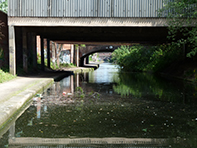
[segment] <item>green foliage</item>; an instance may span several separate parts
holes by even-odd
[[[78,49],[80,47],[86,47],[86,45],[84,44],[75,44],[75,49]]]
[[[92,92],[94,91],[87,93],[85,93],[83,89],[84,88],[78,87],[77,86],[74,96],[73,100],[74,99],[80,99],[82,102],[83,101],[94,101],[98,99],[100,99],[100,94],[97,92]],[[83,100],[81,100],[81,99],[85,99]]]
[[[59,67],[65,67],[70,68],[75,67],[77,66],[72,63],[63,63],[59,65],[61,66]]]
[[[89,61],[93,61],[92,56],[91,54],[89,57]]]
[[[197,17],[197,9],[196,4],[197,6],[197,0],[174,0],[171,2],[170,2],[167,0],[165,2],[165,7],[161,10],[161,14],[163,14],[167,12],[167,20],[169,27],[168,35],[168,39],[170,39],[173,44],[178,44],[176,45],[182,46],[186,44],[188,45],[189,51],[187,54],[187,57],[191,57],[195,55],[197,52],[197,22],[193,19],[196,19]],[[177,35],[179,35],[182,34],[182,35],[181,39],[180,37],[179,39]]]
[[[8,73],[9,72],[4,72],[4,71],[0,69],[0,83],[2,83],[10,80],[16,77],[17,76],[14,76]]]
[[[175,56],[177,60],[178,59],[181,57],[181,53],[180,50],[176,50],[179,48],[176,44],[170,44],[170,45],[150,46],[139,46],[141,45],[135,46],[122,46],[114,51],[112,54],[112,59],[115,63],[119,65],[121,69],[122,69],[125,71],[146,71],[157,72],[175,60]]]
[[[57,62],[55,62],[55,65],[51,60],[50,63],[50,67],[55,70],[55,69],[59,69],[58,64],[57,66]],[[41,64],[41,57],[38,53],[37,58],[37,63],[40,64]],[[47,59],[44,59],[44,63],[46,67],[47,64]]]
[[[59,68],[57,62],[55,62],[55,65],[51,60],[50,63],[50,67],[55,70],[56,69],[60,69],[60,67],[63,67],[72,68],[77,66],[72,63],[66,63],[60,64],[60,66]],[[41,64],[41,57],[38,53],[37,58],[37,63],[40,64]],[[44,60],[45,66],[47,65],[47,59]]]
[[[1,0],[0,3],[0,10],[6,13],[7,13],[8,9],[8,0],[4,0],[4,1]]]

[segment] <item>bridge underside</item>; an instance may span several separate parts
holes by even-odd
[[[78,44],[106,44],[110,45],[114,44],[135,43],[154,44],[158,44],[168,42],[166,37],[168,34],[167,26],[165,24],[165,19],[151,18],[147,19],[143,18],[22,18],[8,17],[9,33],[9,41],[10,63],[10,73],[16,74],[16,63],[22,59],[21,65],[27,68],[28,66],[27,61],[32,62],[33,60],[33,64],[29,63],[29,65],[33,65],[36,69],[36,53],[35,36],[40,34],[41,38],[41,63],[44,63],[44,49],[43,40],[44,38],[49,40],[63,43]],[[30,55],[30,51],[31,53],[33,56]],[[42,65],[42,70],[44,67]]]
[[[167,41],[166,37],[168,32],[166,27],[22,27],[29,32],[33,32],[44,37],[54,41],[60,41],[87,42],[91,43],[92,42],[120,42],[125,43],[123,42],[130,43],[151,43],[155,44],[159,43],[163,43]]]
[[[29,32],[33,32],[51,40],[67,41],[98,42],[127,42],[132,43],[130,42],[151,43],[161,43],[166,42],[167,31],[166,18],[150,18],[152,17],[146,18],[140,17],[132,18],[126,17],[128,18],[113,17],[115,18],[95,17],[84,17],[86,18],[80,17],[66,18],[52,17],[48,18],[38,17],[8,17],[8,26],[23,27]]]

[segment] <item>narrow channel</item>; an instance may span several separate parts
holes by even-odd
[[[196,108],[197,96],[196,92],[197,86],[177,80],[164,78],[155,75],[144,73],[120,73],[117,66],[109,63],[102,63],[98,69],[92,72],[80,74],[76,74],[65,78],[58,82],[55,82],[52,87],[43,92],[41,98],[35,96],[31,105],[18,119],[0,139],[0,147],[38,148],[40,147],[45,148],[82,147],[156,147],[185,147],[189,146],[193,147],[197,146],[196,138],[197,132],[197,112]]]

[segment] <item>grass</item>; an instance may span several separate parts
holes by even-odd
[[[17,77],[13,75],[8,73],[9,72],[4,72],[4,71],[0,69],[0,83],[2,83],[13,79]]]
[[[75,68],[77,66],[72,63],[64,63],[59,65],[61,66],[59,67],[71,68]]]

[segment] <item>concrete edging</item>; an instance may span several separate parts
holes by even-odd
[[[45,78],[47,79],[43,79],[39,80],[39,82],[19,93],[15,95],[8,100],[1,104],[0,109],[0,130],[2,130],[10,121],[10,120],[13,116],[17,116],[17,111],[18,113],[20,109],[32,98],[39,92],[40,92],[48,88],[54,81],[54,79],[52,78]]]

